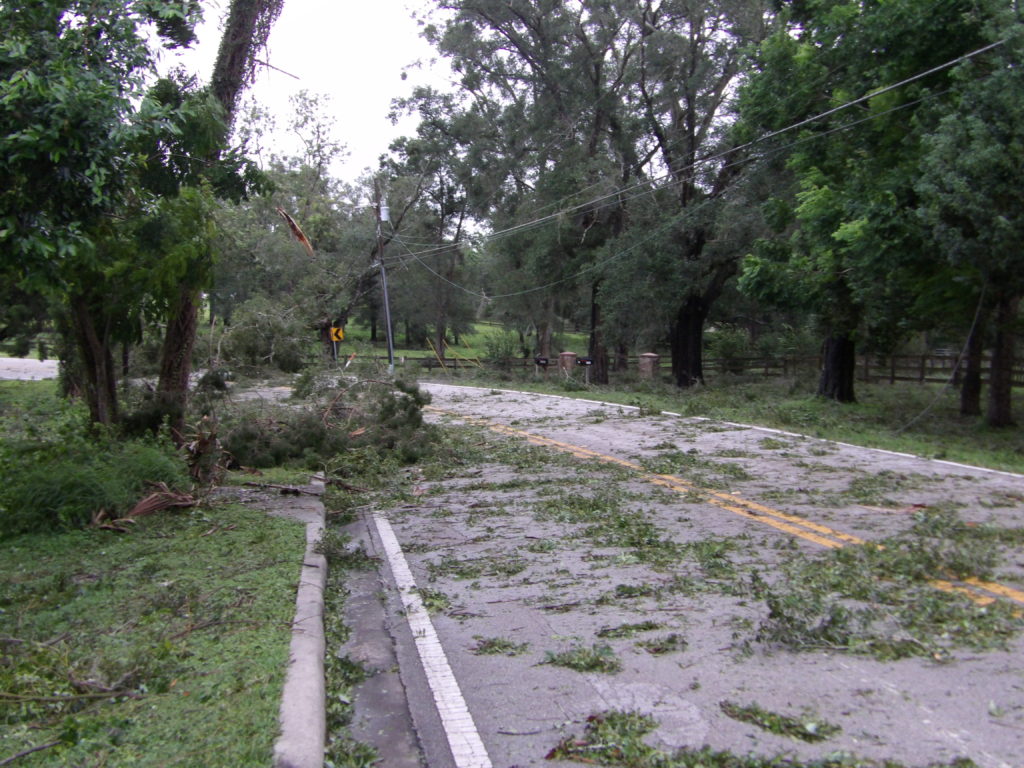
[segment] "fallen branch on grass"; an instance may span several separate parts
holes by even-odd
[[[137,503],[127,515],[128,519],[149,515],[161,510],[171,508],[185,508],[195,506],[199,501],[190,494],[172,491],[165,483],[161,482],[154,485],[157,490]]]
[[[60,739],[55,741],[40,745],[24,750],[0,761],[0,766],[6,766],[21,758],[32,754],[41,751],[54,747],[62,743]]]
[[[242,485],[249,487],[254,487],[264,489],[272,489],[279,490],[284,495],[299,495],[303,494],[313,496],[320,496],[319,492],[305,490],[297,487],[266,483],[246,482]]]
[[[104,692],[74,694],[41,696],[13,694],[0,692],[0,700],[27,703],[60,703],[84,700],[114,698],[141,698],[140,694],[130,690],[115,690]]]
[[[349,491],[364,493],[368,493],[369,489],[352,485],[338,479],[329,478],[324,480],[325,484],[337,486]]]

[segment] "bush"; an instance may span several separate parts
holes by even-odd
[[[27,442],[7,448],[0,474],[0,538],[32,532],[77,528],[88,524],[98,512],[103,511],[114,518],[124,515],[147,491],[147,484],[162,482],[175,489],[188,486],[187,469],[183,460],[168,446],[151,441],[116,442],[102,437],[94,443],[82,439],[65,442]]]
[[[497,363],[506,369],[511,360],[523,356],[524,350],[518,334],[512,331],[505,330],[500,332],[492,333],[484,339],[484,346],[486,358]]]
[[[750,355],[749,337],[747,333],[741,329],[733,327],[720,327],[710,331],[707,335],[708,356],[722,361],[723,370],[730,373],[738,374],[743,372],[744,366],[744,358]]]

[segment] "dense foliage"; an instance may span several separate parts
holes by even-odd
[[[15,182],[0,193],[5,286],[2,335],[29,338],[40,315],[61,315],[94,421],[119,419],[113,345],[137,346],[147,326],[165,328],[158,373],[165,412],[180,429],[202,290],[225,336],[204,352],[213,365],[274,366],[291,373],[335,352],[330,330],[358,321],[381,343],[389,308],[395,336],[444,359],[478,318],[505,325],[516,353],[554,357],[567,329],[589,333],[590,380],[600,384],[638,352],[656,350],[670,357],[673,381],[681,388],[703,383],[706,352],[736,358],[814,333],[822,340],[821,396],[852,402],[855,351],[892,355],[907,347],[963,350],[961,413],[979,414],[985,351],[992,350],[987,421],[1011,425],[1010,396],[1020,297],[1020,10],[1004,0],[779,1],[601,0],[437,0],[423,11],[424,33],[455,73],[451,91],[420,88],[394,102],[394,113],[418,116],[417,130],[396,142],[375,175],[346,184],[331,175],[342,152],[325,100],[305,93],[295,101],[290,129],[305,142],[300,156],[264,158],[271,189],[257,196],[251,168],[227,148],[226,125],[243,141],[258,145],[266,115],[236,121],[238,98],[281,2],[233,2],[212,91],[186,75],[154,82],[144,79],[152,60],[148,27],[169,45],[187,44],[198,9],[196,2],[50,2],[28,10],[0,9],[12,33],[3,44],[4,169]],[[387,305],[380,288],[385,274],[391,283]]]

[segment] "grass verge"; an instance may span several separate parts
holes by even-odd
[[[287,665],[295,593],[304,541],[304,527],[235,504],[141,518],[128,535],[94,530],[18,537],[3,543],[0,576],[5,586],[0,602],[0,687],[1,761],[33,748],[46,747],[19,759],[18,766],[205,766],[209,768],[269,765],[276,732],[280,691]]]

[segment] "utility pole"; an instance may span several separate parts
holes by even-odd
[[[382,221],[389,221],[389,209],[387,205],[382,203],[379,182],[375,182],[376,215],[377,253],[380,270],[384,307],[389,366],[389,375],[394,376],[394,353],[393,336],[386,271],[384,260],[384,245],[382,233]]]

